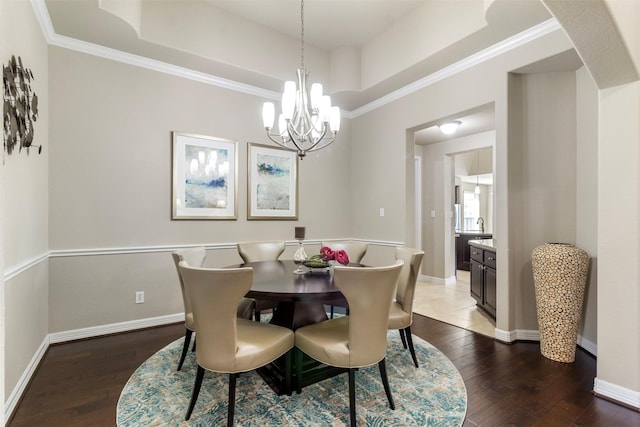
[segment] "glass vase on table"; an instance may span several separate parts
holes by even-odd
[[[308,258],[303,246],[303,241],[298,239],[298,246],[293,256],[293,260],[297,267],[294,271],[294,274],[304,274],[307,272],[303,264]]]

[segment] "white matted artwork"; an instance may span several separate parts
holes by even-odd
[[[298,189],[297,166],[298,158],[296,152],[265,145],[249,143],[248,148],[248,219],[288,219],[295,220],[298,216]]]
[[[172,219],[237,219],[236,207],[237,183],[237,146],[236,141],[208,136],[176,132],[172,132],[173,140],[173,170]]]

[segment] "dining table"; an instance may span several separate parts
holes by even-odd
[[[232,267],[251,267],[253,271],[253,285],[245,297],[275,301],[277,305],[269,322],[292,330],[329,319],[324,304],[339,303],[345,306],[346,300],[342,294],[335,286],[333,280],[333,268],[319,269],[310,269],[304,266],[305,274],[294,273],[298,266],[293,260],[278,260],[274,261],[246,262]],[[303,358],[303,378],[297,378],[293,369],[292,388],[287,388],[284,360],[284,356],[257,371],[277,395],[290,394],[298,382],[304,387],[347,371],[345,369],[326,366],[308,357]],[[358,264],[350,264],[350,266],[361,266]]]
[[[311,269],[303,267],[305,274],[293,273],[298,266],[291,260],[273,261],[250,262],[239,265],[243,267],[251,267],[254,273],[252,286],[246,297],[277,302],[277,306],[270,321],[273,324],[286,327],[294,331],[300,327],[322,321],[327,319],[325,305],[334,302],[347,302],[341,292],[334,286],[332,268],[320,269]]]

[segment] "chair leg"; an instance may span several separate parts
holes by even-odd
[[[227,426],[229,427],[233,426],[235,407],[235,398],[236,384],[237,374],[231,373],[229,376],[229,390],[228,411],[228,415]]]
[[[415,367],[417,368],[419,367],[414,347],[412,339],[412,335],[411,331],[410,326],[404,329],[405,336],[406,335],[409,348]]]
[[[186,421],[189,420],[197,400],[202,383],[205,370],[200,366],[198,364],[198,368],[197,372],[194,386],[190,403],[185,418]]]
[[[258,322],[260,322],[261,316],[261,311],[259,310],[255,310],[254,315],[254,320]]]
[[[293,356],[293,347],[285,355],[285,385],[288,397],[292,395],[292,370],[293,360],[292,362]]]
[[[193,345],[191,351],[194,352],[196,351],[196,346],[197,338],[197,334],[195,338],[194,336],[194,340]]]
[[[192,331],[187,328],[186,327],[185,333],[184,342],[181,356],[177,370],[178,371],[180,371],[182,367],[184,360],[185,360],[188,349],[191,339],[193,331]]]
[[[386,369],[386,365],[384,357],[378,364],[381,377],[383,384],[391,409],[395,411],[395,406],[389,385]]]
[[[350,427],[356,427],[356,411],[355,388],[355,375],[356,369],[350,368],[348,372],[349,378],[349,398],[350,420]]]
[[[404,329],[399,329],[399,332],[400,336],[403,346],[404,349],[407,349],[407,344],[405,336]]]
[[[330,307],[330,319],[333,319],[334,317],[334,307],[332,304]]]
[[[298,347],[294,347],[293,351],[295,352],[296,360],[295,359],[296,379],[296,393],[299,394],[301,393],[302,385],[302,372],[303,356],[303,352]]]

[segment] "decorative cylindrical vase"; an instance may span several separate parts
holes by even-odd
[[[555,243],[548,243],[535,248],[532,253],[532,262],[536,301],[537,314],[540,336],[540,346],[542,355],[551,360],[568,363],[574,362],[579,323],[581,318],[583,302],[589,263],[589,255],[583,250],[571,244]]]

